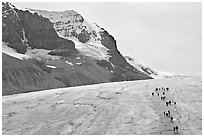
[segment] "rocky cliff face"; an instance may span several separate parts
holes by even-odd
[[[109,59],[109,64],[110,62],[113,66],[114,64],[114,71],[115,73],[113,74],[114,76],[112,80],[115,81],[121,80],[119,81],[126,80],[139,80],[152,78],[150,76],[141,74],[142,73],[137,70],[138,69],[134,69],[134,67],[130,65],[117,49],[116,41],[113,36],[111,36],[108,32],[104,30],[105,31],[101,32],[101,42],[104,46],[108,48],[109,49],[108,53],[109,52],[111,56]],[[101,66],[107,67],[107,65],[103,65]],[[99,65],[101,61],[98,61]]]
[[[29,10],[20,10],[11,4],[9,3],[2,3],[2,39],[3,41],[2,46],[4,55],[3,58],[3,66],[10,66],[8,67],[3,67],[3,91],[4,95],[17,93],[34,91],[43,89],[84,85],[116,81],[133,80],[148,79],[152,77],[140,72],[128,63],[118,50],[116,40],[105,29],[101,28],[96,24],[89,23],[79,14],[73,10],[61,12],[27,9]],[[15,59],[22,65],[15,69],[11,67]]]
[[[85,43],[92,39],[95,41],[99,41],[101,38],[99,32],[99,31],[101,28],[97,26],[94,25],[96,24],[90,24],[78,13],[72,10],[62,11],[64,12],[53,11],[37,10],[33,9],[29,9],[29,11],[33,13],[37,13],[42,16],[49,19],[52,22],[55,29],[58,34],[63,37],[68,38],[74,37],[75,38],[79,40],[80,42]]]
[[[23,42],[24,38],[24,32],[23,27],[17,13],[16,14],[15,8],[14,6],[8,3],[2,3],[2,41],[10,43],[10,47],[14,48],[15,49],[20,53],[25,53],[27,48],[26,43]]]
[[[11,47],[17,50],[17,52],[21,53],[25,53],[28,46],[32,48],[45,49],[54,49],[62,46],[66,46],[68,50],[75,50],[74,44],[72,41],[64,39],[59,37],[53,27],[52,23],[47,19],[40,16],[36,13],[33,14],[28,11],[25,11],[19,10],[9,3],[1,3],[3,4],[2,11],[3,17],[2,24],[2,30],[3,36],[2,40],[9,43]]]

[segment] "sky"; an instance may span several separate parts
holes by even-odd
[[[101,2],[92,3],[88,2],[83,3],[65,2],[52,2],[48,3],[42,2],[12,2],[16,7],[23,8],[29,8],[60,11],[67,10],[74,10],[83,16],[87,21],[94,22],[109,32],[116,39],[118,48],[122,55],[128,55],[158,71],[189,75],[202,75],[202,3],[177,2],[171,3],[147,2],[143,3],[135,2],[107,2],[109,3]]]

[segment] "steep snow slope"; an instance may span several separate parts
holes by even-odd
[[[162,78],[177,77],[182,75],[178,74],[167,72],[156,71],[151,68],[152,67],[147,66],[144,64],[138,61],[133,58],[128,56],[124,56],[124,57],[130,65],[134,66],[133,67],[141,72],[150,76],[153,78]]]
[[[109,50],[101,44],[90,41],[89,42],[84,44],[85,43],[80,42],[78,39],[74,38],[68,38],[68,39],[73,41],[75,44],[75,48],[79,51],[84,55],[90,57],[91,57],[98,60],[104,60],[109,61],[110,56],[111,57],[107,51]]]
[[[174,125],[179,127],[179,134],[202,134],[202,81],[201,77],[175,77],[177,78],[160,79],[126,82],[121,82],[101,84],[86,86],[75,87],[47,90],[38,92],[6,96],[2,97],[2,134],[13,134],[17,135],[22,134],[51,134],[75,134],[79,135],[84,134],[94,135],[107,134],[111,135],[128,134],[174,134],[173,129]],[[166,101],[172,100],[176,102],[176,105],[165,106],[165,101],[161,100],[159,95],[152,96],[152,92],[158,87],[169,87],[171,90],[165,92]],[[169,117],[164,116],[163,113],[168,110],[170,110],[173,117],[173,123],[170,122]],[[157,91],[161,95],[163,91]]]
[[[155,76],[156,78],[159,74],[159,73],[153,70],[149,67],[138,61],[133,58],[128,56],[124,56],[124,57],[127,61],[127,62],[133,66],[135,68],[143,73],[144,73],[148,75],[149,75],[154,78]]]

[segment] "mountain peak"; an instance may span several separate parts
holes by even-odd
[[[49,13],[47,12],[58,14],[56,13],[62,14],[62,13],[66,14],[70,14],[74,15],[75,14],[80,14],[74,10],[70,10],[58,11],[49,10],[39,9],[25,8],[28,10],[34,12],[45,13]]]
[[[74,10],[64,10],[66,11],[62,11],[70,14],[80,14]]]

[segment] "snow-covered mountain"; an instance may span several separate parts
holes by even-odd
[[[174,77],[181,76],[181,75],[173,73],[165,72],[157,71],[148,66],[129,56],[124,56],[124,57],[130,65],[131,65],[136,69],[145,74],[151,76],[151,77],[156,79],[159,78],[165,78]]]
[[[147,66],[140,62],[129,56],[124,56],[124,57],[127,61],[129,64],[130,64],[136,69],[142,72],[143,73],[144,73],[151,76],[151,77],[155,77],[155,76],[159,75],[159,73],[153,70],[148,66]]]
[[[60,12],[39,10],[27,9],[19,9],[9,3],[2,3],[2,38],[3,60],[3,68],[2,72],[3,80],[3,95],[24,92],[36,91],[36,90],[60,87],[66,87],[99,83],[119,81],[150,79],[150,76],[136,69],[128,63],[124,57],[120,53],[117,48],[116,41],[106,30],[93,23],[93,24],[87,21],[78,13],[72,10]],[[13,62],[20,64],[13,68]],[[42,85],[47,82],[47,86]],[[36,74],[29,71],[33,70]],[[25,71],[27,75],[23,75]],[[46,79],[42,78],[46,75]],[[39,81],[38,77],[42,79]]]
[[[95,23],[91,23],[85,20],[81,15],[76,12],[72,10],[68,10],[63,12],[51,11],[40,10],[28,9],[31,13],[37,13],[42,16],[49,19],[53,24],[54,28],[59,36],[66,39],[72,40],[75,44],[75,48],[82,53],[87,56],[89,56],[96,59],[102,60],[106,60],[108,61],[111,56],[109,55],[108,48],[102,44],[102,35],[105,31],[105,30],[101,28]]]

